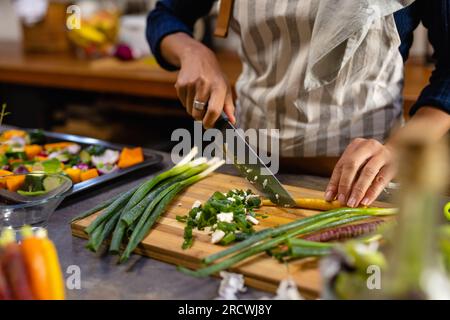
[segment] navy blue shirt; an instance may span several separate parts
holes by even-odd
[[[410,110],[411,116],[422,106],[432,106],[445,111],[450,114],[450,0],[416,0],[413,4],[399,11],[394,14],[397,28],[401,41],[399,49],[404,61],[406,61],[413,41],[413,32],[421,21],[427,29],[430,42],[434,49],[434,58],[436,65],[428,84],[421,93],[417,101]],[[192,35],[194,23],[200,18],[208,14],[215,0],[160,0],[153,11],[149,14],[147,28],[147,39],[158,63],[167,70],[177,70],[174,66],[165,61],[160,52],[160,42],[167,35],[178,32],[183,32]]]

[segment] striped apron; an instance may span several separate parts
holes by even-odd
[[[335,16],[326,17],[320,16],[320,7],[324,0],[235,0],[231,28],[241,38],[240,55],[243,62],[243,71],[236,85],[238,95],[237,108],[238,126],[245,130],[249,128],[266,129],[269,136],[272,129],[279,129],[280,155],[284,157],[298,157],[339,156],[353,138],[360,137],[373,138],[383,142],[394,125],[401,120],[402,103],[403,62],[398,49],[400,41],[392,13],[371,20],[364,35],[357,40],[349,39],[344,46],[337,46],[334,50],[341,59],[334,62],[334,53],[328,56],[325,64],[315,69],[319,74],[336,69],[333,76],[328,75],[324,81],[313,81],[309,70],[311,54],[321,49],[312,40],[318,18],[332,24],[339,24],[342,20]]]

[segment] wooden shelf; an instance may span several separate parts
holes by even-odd
[[[0,42],[0,82],[29,85],[39,87],[60,88],[132,95],[157,98],[177,99],[174,85],[176,78],[176,72],[168,72],[160,68],[152,58],[129,62],[122,62],[112,58],[107,58],[91,61],[80,60],[69,54],[24,54],[20,43],[10,42]],[[405,85],[404,94],[406,111],[414,103],[421,91],[428,83],[432,68],[416,62],[406,63],[405,74]],[[233,85],[234,85],[242,69],[241,63],[235,53],[227,52],[219,52],[218,57],[224,71]]]
[[[107,58],[91,61],[81,60],[69,54],[24,54],[20,44],[13,42],[2,42],[0,46],[0,82],[35,86],[40,87],[60,88],[132,95],[147,97],[177,99],[175,88],[176,72],[168,72],[160,68],[152,57],[130,62],[122,62],[112,58]],[[241,70],[241,65],[235,54],[225,53],[219,53],[219,59],[230,81],[235,82]]]

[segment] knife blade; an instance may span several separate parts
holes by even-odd
[[[227,130],[233,130],[233,138],[237,141],[224,141],[224,152],[226,156],[232,159],[234,165],[243,177],[247,179],[262,195],[269,199],[276,205],[287,207],[294,207],[296,204],[293,198],[280,182],[265,164],[245,138],[245,136],[231,123],[223,111],[220,118],[216,121],[215,128],[221,131],[224,138],[228,139],[230,136],[226,134]],[[232,144],[234,146],[242,146],[242,149],[238,151],[236,147],[232,148],[234,150],[230,150],[225,146]]]

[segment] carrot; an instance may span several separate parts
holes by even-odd
[[[11,290],[10,290],[6,275],[3,270],[2,266],[4,262],[3,261],[5,260],[4,256],[2,252],[0,252],[0,301],[3,300],[11,300],[12,298]]]
[[[41,153],[43,149],[42,146],[38,145],[29,145],[25,146],[24,150],[26,154],[28,159],[30,160],[34,159],[37,155]]]
[[[13,174],[13,172],[5,170],[0,170],[0,176],[4,176]]]
[[[44,148],[46,151],[53,150],[59,150],[64,149],[70,146],[76,144],[72,142],[56,142],[58,143],[54,143],[46,144],[45,143]]]
[[[3,132],[2,134],[2,138],[3,138],[6,140],[8,140],[14,137],[25,137],[27,133],[26,132],[22,130],[18,130],[12,129],[13,130],[8,130]]]
[[[24,239],[22,242],[22,249],[24,253],[26,264],[31,276],[32,289],[35,297],[40,300],[64,300],[64,283],[56,249],[52,242],[48,239],[47,234],[45,229],[40,229],[34,236],[31,227],[27,226],[22,229],[22,234]]]
[[[3,269],[11,289],[11,295],[14,300],[33,300],[33,295],[32,290],[28,278],[24,260],[22,255],[20,246],[15,241],[15,233],[10,229],[5,229],[2,234],[2,242],[3,250],[2,269]]]
[[[13,173],[9,171],[5,170],[0,170],[0,188],[4,189],[5,187],[6,189],[6,178],[3,177],[5,176],[12,175]]]
[[[47,268],[49,276],[50,276],[49,280],[51,289],[51,300],[64,300],[65,296],[64,287],[64,283],[60,265],[56,249],[53,243],[46,236],[41,239]]]
[[[322,199],[312,198],[297,198],[295,199],[294,199],[298,208],[302,208],[306,209],[326,211],[340,208],[342,207],[339,201],[335,201],[329,202]],[[263,199],[262,201],[262,205],[265,206],[276,206],[271,201],[267,199]]]
[[[86,171],[81,172],[80,177],[81,181],[85,181],[90,179],[95,178],[99,176],[97,169],[93,168]]]
[[[10,148],[11,147],[7,144],[3,144],[1,145],[0,146],[0,154],[2,154],[2,155],[6,153]]]
[[[136,148],[124,148],[121,153],[119,159],[118,164],[119,168],[126,168],[135,165],[144,161],[144,158],[142,148],[138,147]]]
[[[6,177],[6,186],[9,192],[16,192],[23,184],[25,180],[25,175],[16,175],[12,176]]]
[[[378,229],[378,227],[385,221],[381,220],[373,220],[373,221],[350,225],[338,227],[332,229],[328,229],[311,234],[302,238],[305,240],[317,242],[322,242],[335,241],[347,239],[361,236],[372,232]]]
[[[51,289],[51,285],[49,279],[50,278],[49,271],[46,266],[46,258],[44,252],[44,248],[41,239],[32,235],[31,229],[24,229],[22,233],[24,237],[21,247],[25,262],[26,267],[30,276],[32,292],[35,298],[39,300],[48,300],[52,298]]]
[[[68,168],[64,170],[64,171],[71,179],[74,184],[81,182],[81,170],[77,168]]]

